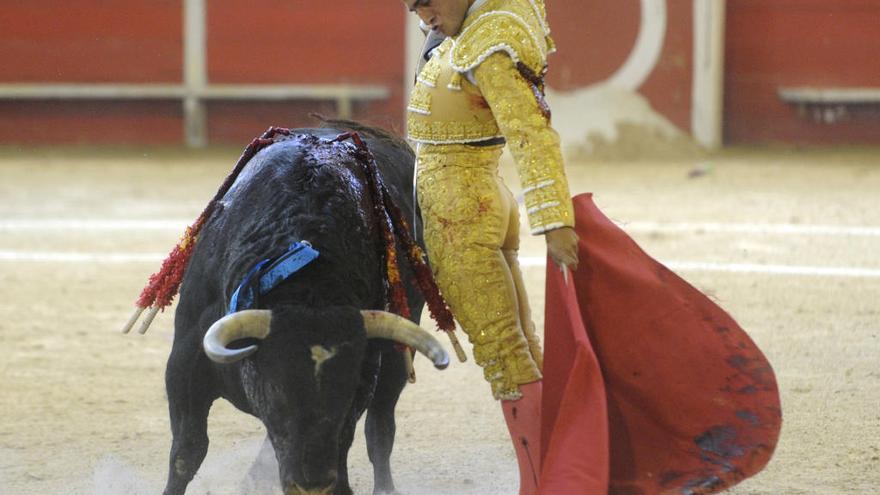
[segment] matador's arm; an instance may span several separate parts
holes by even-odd
[[[525,197],[525,202],[532,234],[540,234],[561,227],[574,225],[574,214],[567,180],[565,175],[559,137],[540,107],[531,83],[522,76],[507,53],[500,51],[490,55],[471,72],[481,92],[490,108],[515,160]]]

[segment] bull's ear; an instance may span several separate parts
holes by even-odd
[[[227,315],[213,323],[203,338],[203,347],[207,356],[213,361],[222,364],[227,364],[239,361],[257,351],[257,345],[251,345],[238,349],[232,349],[228,347],[231,342],[244,339],[265,339],[271,331],[272,311],[268,310],[246,310]]]

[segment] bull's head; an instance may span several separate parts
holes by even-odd
[[[410,321],[395,314],[379,311],[360,311],[350,308],[312,310],[296,307],[283,307],[275,310],[248,310],[225,316],[212,325],[203,339],[204,350],[212,361],[225,365],[240,362],[239,366],[227,368],[232,372],[237,371],[244,390],[247,402],[266,427],[278,458],[282,483],[287,494],[309,494],[330,493],[335,483],[339,453],[340,433],[355,400],[365,400],[357,386],[361,383],[367,338],[389,339],[406,345],[422,353],[440,369],[448,366],[448,355],[432,335]]]

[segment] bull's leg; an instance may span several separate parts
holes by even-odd
[[[339,445],[339,458],[337,472],[337,483],[332,495],[354,495],[350,486],[347,468],[347,460],[349,451],[352,444],[359,415],[354,409],[351,416],[346,422],[340,434]]]
[[[337,483],[333,495],[351,495],[353,492],[350,487],[348,476],[347,463],[348,454],[354,438],[357,422],[372,400],[376,384],[380,379],[380,367],[381,361],[380,354],[377,349],[378,343],[367,343],[371,347],[367,350],[361,372],[361,382],[369,385],[359,388],[355,396],[349,415],[342,428],[339,438],[339,454],[337,466]]]
[[[396,429],[394,411],[401,392],[405,385],[407,377],[405,364],[402,353],[395,350],[384,352],[382,359],[378,383],[366,417],[365,432],[369,458],[373,465],[374,475],[374,495],[396,493],[390,469],[390,457],[392,452]]]
[[[186,487],[193,478],[205,457],[208,447],[207,422],[209,403],[193,408],[193,404],[182,405],[178,404],[170,404],[170,412],[173,438],[169,463],[169,475],[164,495],[181,495],[185,493]]]
[[[166,389],[168,397],[171,428],[173,437],[169,463],[169,475],[164,495],[183,495],[204,459],[208,448],[207,421],[209,410],[214,398],[207,396],[204,385],[207,381],[201,381],[201,385],[196,385],[198,378],[191,364],[185,362],[181,353],[176,354],[182,358],[176,359],[173,351],[166,372]]]

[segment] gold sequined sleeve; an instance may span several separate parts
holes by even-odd
[[[473,70],[473,75],[482,94],[489,106],[515,160],[524,194],[529,221],[532,234],[539,234],[563,226],[573,226],[574,218],[571,198],[565,173],[558,134],[553,130],[539,105],[531,84],[520,74],[507,52],[496,52],[488,57]]]

